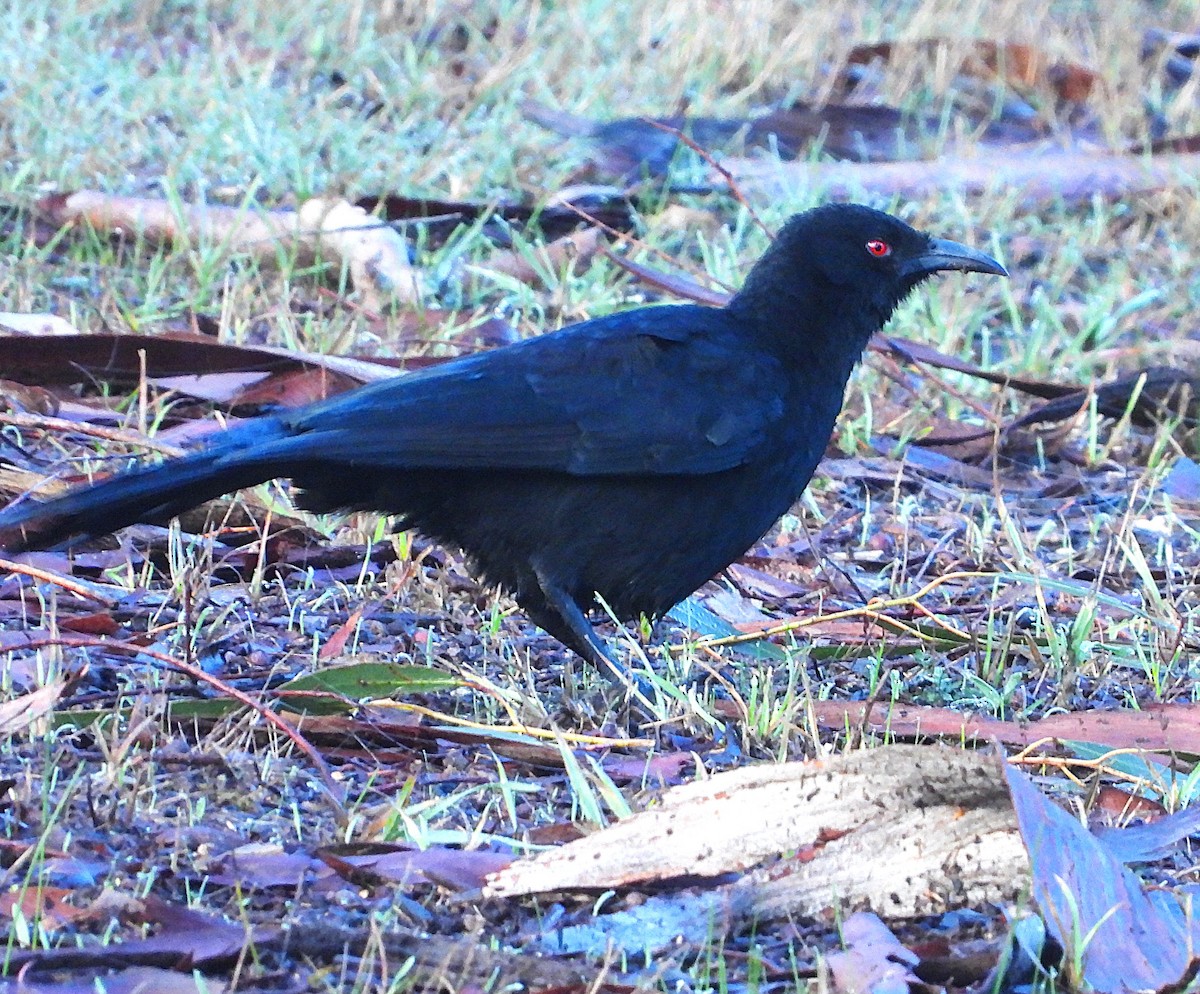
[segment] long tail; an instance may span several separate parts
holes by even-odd
[[[216,497],[287,473],[276,459],[263,459],[261,446],[287,433],[280,423],[270,418],[261,418],[225,432],[209,448],[159,464],[139,467],[44,502],[25,501],[0,513],[0,546],[10,551],[53,546],[79,538],[106,534],[133,523],[158,523]]]

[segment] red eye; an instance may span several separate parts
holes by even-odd
[[[872,255],[878,258],[882,258],[891,254],[892,248],[888,242],[876,239],[866,243],[866,250]]]

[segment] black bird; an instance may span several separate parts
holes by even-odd
[[[0,513],[0,542],[15,550],[108,533],[131,523],[162,521],[213,497],[279,477],[294,481],[300,506],[319,512],[359,509],[394,513],[399,524],[465,551],[485,580],[512,593],[529,618],[610,676],[626,677],[584,615],[598,593],[619,617],[660,616],[744,553],[802,494],[830,439],[849,375],[866,345],[911,290],[936,271],[955,270],[1008,275],[997,261],[964,245],[931,237],[886,214],[858,205],[826,205],[792,217],[724,309],[684,305],[644,307],[576,324],[551,334],[362,388],[313,405],[243,422],[191,455],[123,473],[44,503],[23,502]]]

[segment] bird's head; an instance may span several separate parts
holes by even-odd
[[[782,310],[816,333],[828,327],[850,335],[858,349],[889,319],[896,306],[912,289],[935,272],[956,270],[1008,276],[1006,269],[992,257],[960,243],[931,236],[886,213],[862,205],[829,204],[795,215],[784,226],[769,249],[753,268],[731,307],[754,311],[774,323],[787,323]]]

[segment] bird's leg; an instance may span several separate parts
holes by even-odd
[[[599,671],[611,683],[624,690],[643,693],[642,684],[626,667],[613,657],[607,644],[599,637],[576,601],[556,583],[546,577],[540,570],[535,570],[537,580],[544,599],[544,609],[539,611],[526,608],[527,612],[534,621],[576,652]]]

